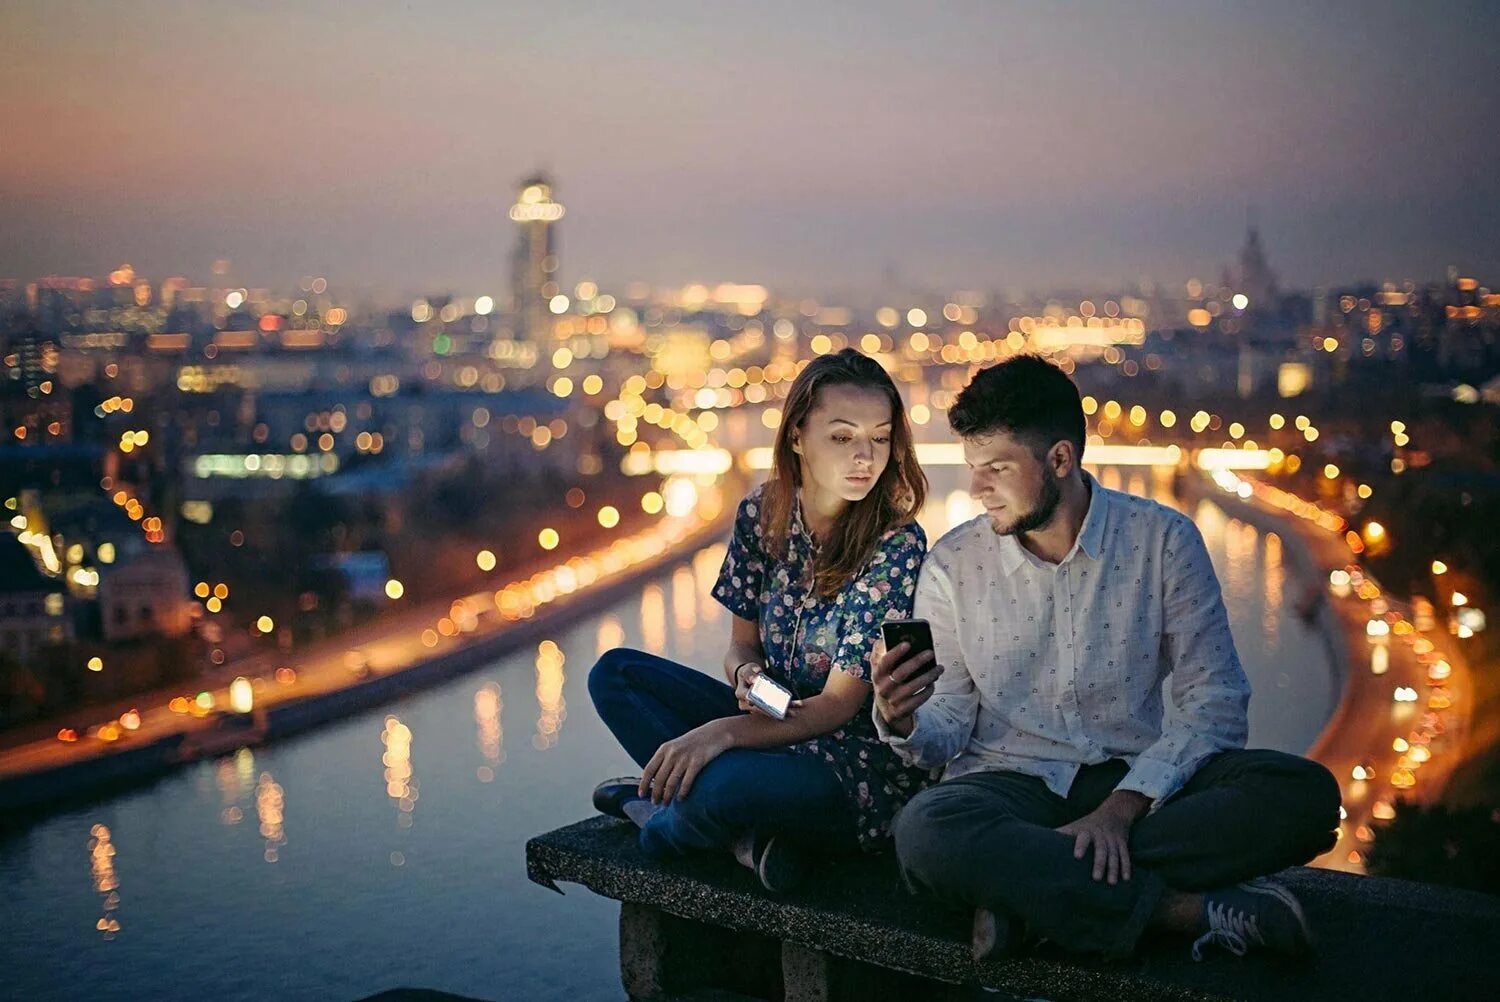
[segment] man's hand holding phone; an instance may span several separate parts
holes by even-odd
[[[876,710],[892,731],[902,737],[909,737],[914,726],[913,713],[932,696],[934,685],[944,670],[936,662],[929,628],[924,620],[890,621],[882,625],[882,640],[878,643],[872,670]]]

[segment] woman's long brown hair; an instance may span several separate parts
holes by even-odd
[[[878,481],[864,498],[854,503],[840,515],[827,539],[821,540],[814,566],[814,592],[828,599],[856,578],[886,531],[911,521],[926,500],[927,480],[917,461],[905,408],[895,384],[877,361],[853,348],[846,348],[836,353],[817,357],[807,365],[791,384],[774,447],[773,469],[762,494],[763,542],[774,557],[785,560],[793,508],[802,484],[801,457],[793,450],[792,431],[803,427],[822,387],[842,384],[884,392],[891,404],[891,439],[889,459]]]

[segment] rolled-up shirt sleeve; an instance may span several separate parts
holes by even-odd
[[[1158,803],[1178,791],[1207,758],[1221,751],[1244,747],[1247,738],[1250,686],[1237,654],[1219,584],[1199,529],[1183,516],[1168,529],[1163,546],[1163,607],[1162,656],[1169,672],[1171,707],[1160,738],[1138,755],[1117,789],[1137,791]]]
[[[712,593],[713,597],[733,614],[747,620],[758,621],[768,561],[761,543],[760,513],[761,491],[756,489],[743,499],[738,507],[731,538]]]
[[[914,712],[912,733],[904,739],[891,730],[877,711],[872,711],[878,735],[907,763],[924,769],[945,766],[967,746],[974,731],[979,705],[979,696],[959,645],[956,627],[958,616],[948,576],[936,561],[929,560],[923,567],[918,581],[914,606],[914,617],[927,620],[932,631],[937,662],[945,668],[935,685],[932,697]]]

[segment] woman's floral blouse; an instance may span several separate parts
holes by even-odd
[[[828,600],[811,593],[814,541],[802,522],[799,506],[794,507],[786,559],[778,561],[764,548],[761,521],[761,487],[756,487],[740,504],[728,550],[713,592],[714,598],[737,616],[758,622],[767,671],[801,699],[820,694],[832,670],[843,671],[865,682],[871,681],[870,654],[884,620],[910,617],[918,574],[926,549],[926,536],[915,522],[887,531],[858,577]],[[938,774],[908,766],[876,735],[871,712],[872,694],[858,713],[840,729],[792,746],[793,752],[820,756],[836,770],[856,817],[860,844],[869,851],[884,848],[895,812]]]

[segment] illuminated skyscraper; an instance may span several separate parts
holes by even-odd
[[[520,226],[520,231],[513,261],[512,287],[518,338],[539,339],[549,330],[550,300],[561,292],[556,278],[559,265],[554,227],[566,212],[563,205],[553,199],[553,189],[549,178],[539,174],[522,181],[517,202],[510,208],[509,217]]]
[[[1269,266],[1257,228],[1252,221],[1247,228],[1246,241],[1240,253],[1239,291],[1246,295],[1252,308],[1260,310],[1274,310],[1278,295],[1277,278]]]

